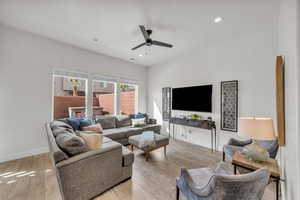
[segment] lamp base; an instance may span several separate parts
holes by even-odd
[[[253,142],[251,144],[247,145],[243,148],[243,153],[247,159],[248,159],[255,162],[265,162],[270,157],[268,151],[264,148],[255,140],[253,140]]]

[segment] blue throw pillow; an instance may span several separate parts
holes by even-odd
[[[136,114],[132,116],[134,117],[132,118],[136,119],[145,118],[145,115],[143,114]]]
[[[81,122],[82,118],[67,118],[66,121],[70,126],[73,126],[71,127],[75,130],[73,131],[76,131],[80,130],[80,120]]]
[[[89,126],[92,125],[92,121],[90,119],[82,118],[84,119],[80,120],[80,130],[83,131],[83,127]]]

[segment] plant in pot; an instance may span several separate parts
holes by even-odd
[[[192,114],[191,117],[191,119],[198,119],[202,118],[202,116],[197,114]]]
[[[73,88],[73,96],[78,96],[78,88],[79,88],[81,84],[79,79],[73,78],[69,78],[69,82],[72,84]]]

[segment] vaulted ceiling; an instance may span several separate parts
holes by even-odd
[[[209,45],[251,34],[257,30],[257,23],[260,27],[274,25],[277,18],[277,0],[151,0],[54,0],[0,0],[0,23],[38,34],[43,36],[90,50],[147,66],[163,63],[192,51],[203,49]],[[149,47],[143,47],[135,51],[129,49],[145,41],[138,27],[140,23],[153,30],[152,37],[157,40],[172,43],[175,48]],[[224,20],[216,25],[213,20],[220,15]]]

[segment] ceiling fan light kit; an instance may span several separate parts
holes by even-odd
[[[146,45],[147,46],[152,46],[152,45],[164,47],[171,48],[174,46],[171,44],[169,44],[164,42],[153,40],[150,38],[151,33],[152,35],[152,30],[148,29],[147,31],[145,27],[146,26],[140,25],[139,26],[141,31],[144,37],[145,41],[145,42],[136,46],[131,49],[131,50],[135,50],[141,47]]]

